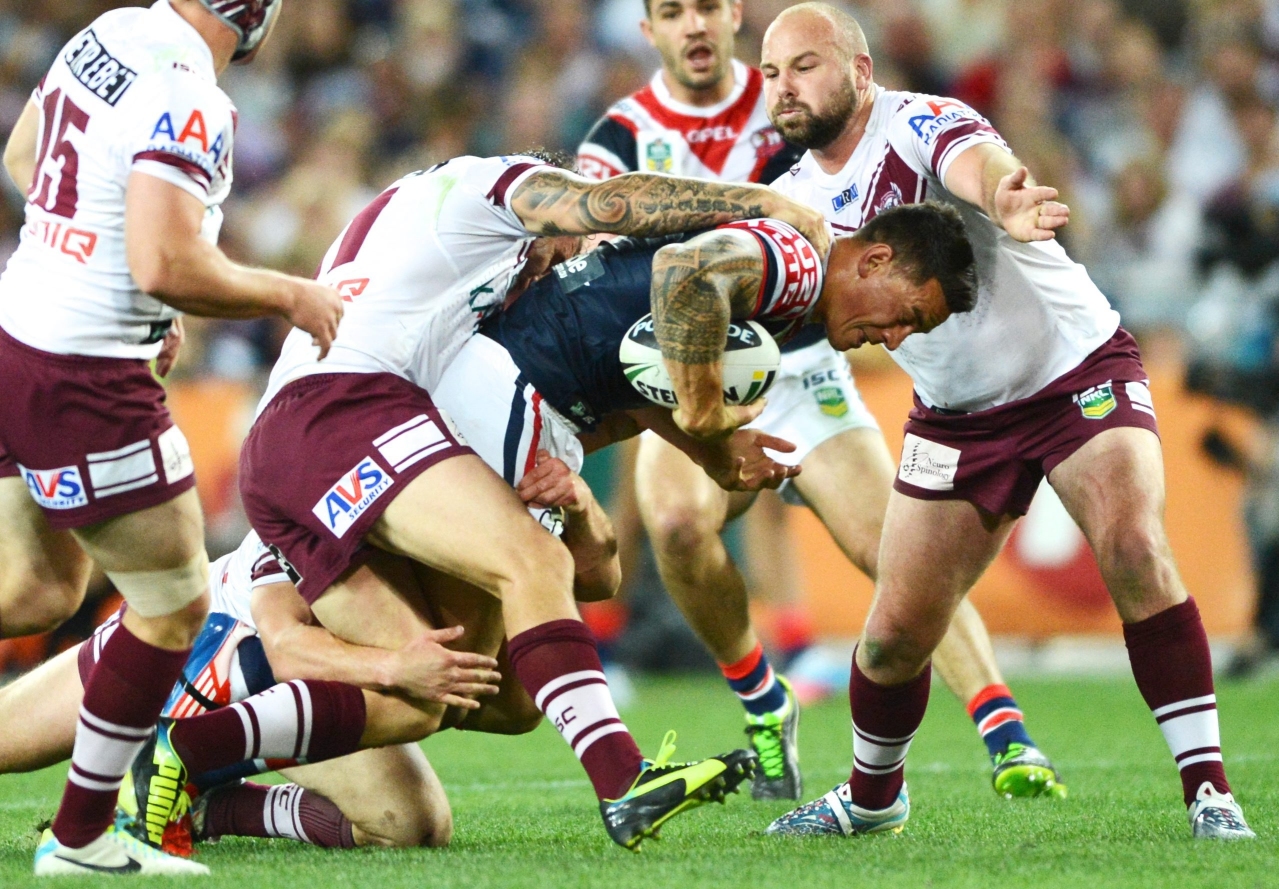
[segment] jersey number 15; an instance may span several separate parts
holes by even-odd
[[[37,206],[53,214],[67,218],[74,218],[78,199],[77,179],[78,171],[78,152],[67,137],[68,128],[73,127],[83,134],[89,122],[89,115],[55,89],[44,98],[42,114],[43,121],[42,136],[37,155],[36,170],[28,197]],[[48,205],[56,173],[57,189],[53,205]],[[57,140],[51,139],[56,121],[57,127]],[[61,159],[61,169],[52,166]],[[51,168],[46,170],[46,161]]]

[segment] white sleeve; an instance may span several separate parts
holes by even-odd
[[[994,144],[1007,150],[1007,144],[989,122],[969,106],[956,100],[932,96],[917,96],[893,114],[888,130],[888,139],[893,148],[915,172],[944,182],[950,163],[966,149],[977,144]]]
[[[483,197],[488,216],[487,222],[493,229],[491,233],[505,237],[517,236],[526,238],[530,233],[524,224],[510,208],[509,200],[519,186],[536,172],[558,169],[536,158],[525,156],[513,155],[489,158],[477,158],[466,164],[461,173],[459,184],[464,185]]]
[[[203,200],[219,166],[229,159],[234,131],[234,110],[228,98],[215,86],[185,72],[177,71],[158,77],[137,95],[129,97],[124,147],[132,169],[167,181]]]

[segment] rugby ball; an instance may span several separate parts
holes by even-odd
[[[780,350],[769,332],[756,321],[730,322],[725,348],[723,364],[724,399],[726,404],[734,405],[747,404],[762,396],[774,382],[780,362]],[[630,384],[651,403],[672,408],[678,404],[671,380],[664,364],[655,334],[652,314],[647,314],[636,322],[627,332],[618,349],[623,370]]]

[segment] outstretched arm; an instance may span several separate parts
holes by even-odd
[[[706,472],[708,476],[726,491],[756,492],[765,488],[777,489],[787,479],[800,475],[801,466],[784,464],[774,459],[765,449],[786,453],[795,452],[795,444],[753,428],[735,430],[726,437],[713,441],[704,441],[692,438],[675,424],[670,410],[655,406],[628,411],[638,425],[651,430],[684,453]]]
[[[1057,201],[1058,191],[1054,188],[1036,185],[1027,168],[1014,156],[1000,146],[984,143],[967,148],[953,161],[947,171],[945,185],[952,193],[982,209],[991,220],[1002,227],[1015,239],[1023,242],[1053,239],[1057,230],[1069,222],[1069,207]]]
[[[661,248],[654,255],[651,300],[655,333],[680,406],[673,412],[676,425],[696,439],[716,439],[753,419],[763,410],[763,399],[745,406],[727,406],[723,400],[723,355],[730,319],[747,317],[755,310],[764,270],[762,254],[750,233],[728,229],[708,232],[687,241]]]
[[[530,175],[515,191],[510,200],[510,207],[530,231],[545,236],[602,233],[647,237],[704,229],[743,219],[770,217],[789,223],[801,232],[824,256],[830,242],[826,224],[820,212],[793,201],[762,185],[718,182],[645,173],[630,173],[603,181],[590,180],[564,170],[550,169]]]

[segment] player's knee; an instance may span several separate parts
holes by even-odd
[[[79,609],[84,597],[83,584],[70,581],[48,581],[28,572],[6,572],[0,582],[0,637],[9,638],[50,631],[71,618]]]
[[[510,540],[501,555],[499,570],[499,585],[504,591],[529,587],[537,589],[553,588],[562,590],[571,597],[575,567],[571,553],[564,545],[540,528],[518,540]]]
[[[1166,538],[1157,522],[1137,521],[1115,523],[1103,536],[1095,550],[1100,566],[1108,576],[1120,580],[1141,583],[1154,582],[1170,559]]]
[[[673,564],[687,564],[699,557],[718,539],[719,523],[692,504],[674,504],[651,511],[647,529],[655,549],[663,559]]]
[[[375,823],[356,822],[354,826],[357,845],[390,848],[444,847],[450,843],[453,831],[452,814],[447,802],[430,798],[429,791],[424,790],[422,799],[413,806],[401,811],[390,809],[383,811]]]

